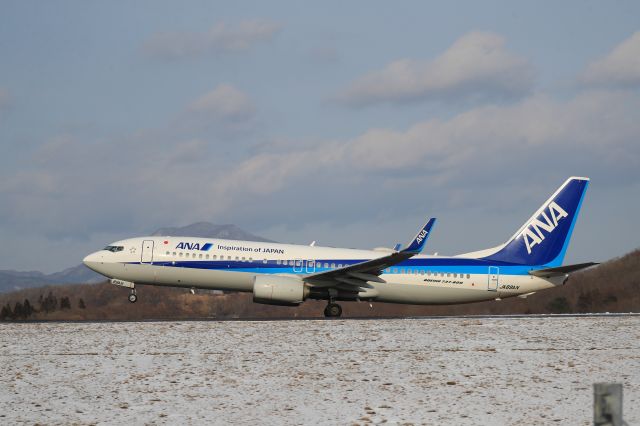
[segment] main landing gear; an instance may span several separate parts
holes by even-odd
[[[134,303],[137,301],[137,297],[135,288],[131,288],[130,293],[128,297],[129,302]]]
[[[342,309],[340,305],[336,303],[330,302],[329,302],[324,310],[324,316],[329,318],[330,317],[340,317],[342,313]]]

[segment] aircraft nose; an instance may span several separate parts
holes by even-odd
[[[101,272],[98,270],[99,266],[99,265],[103,263],[103,256],[104,255],[99,252],[95,252],[90,254],[83,259],[83,263],[89,268],[97,272]]]

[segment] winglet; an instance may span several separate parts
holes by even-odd
[[[418,233],[406,249],[401,251],[405,253],[418,254],[422,251],[431,231],[432,228],[435,223],[436,218],[431,218],[427,223]]]

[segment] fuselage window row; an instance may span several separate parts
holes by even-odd
[[[422,269],[404,268],[386,268],[383,273],[392,274],[404,274],[425,275],[431,277],[465,278],[470,279],[472,275],[460,273],[440,273]],[[334,269],[348,266],[347,264],[325,263],[310,260],[306,262],[308,268],[330,268]],[[277,265],[290,266],[298,268],[304,266],[303,261],[297,260],[285,260],[277,259],[273,262]],[[218,255],[200,254],[192,253],[191,256],[193,258],[218,260]],[[165,256],[182,257],[189,257],[189,253],[177,252],[172,252],[166,251]],[[253,263],[253,257],[248,258],[236,256],[235,260],[239,262],[244,262]],[[268,259],[263,259],[263,264],[269,264]],[[233,256],[227,256],[227,260],[231,261]],[[225,260],[224,256],[220,254],[220,260]]]

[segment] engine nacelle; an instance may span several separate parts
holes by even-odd
[[[278,276],[259,275],[255,277],[253,288],[253,301],[257,303],[266,304],[288,306],[296,306],[303,302],[309,295],[309,289],[301,279],[293,277]]]

